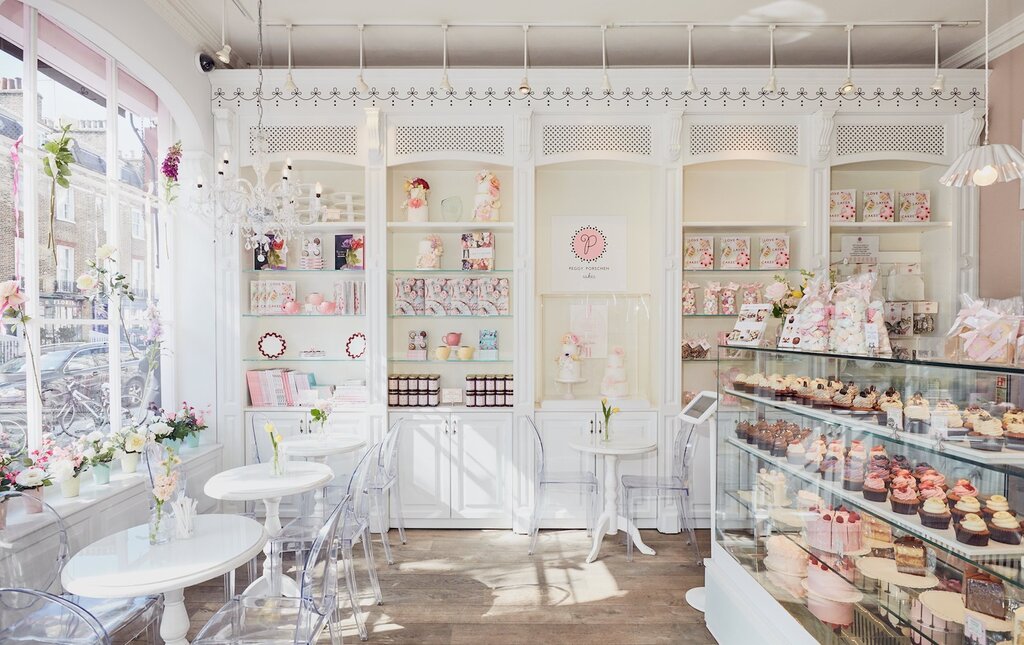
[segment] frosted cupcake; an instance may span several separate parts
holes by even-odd
[[[963,497],[978,497],[978,489],[972,485],[970,481],[966,479],[960,479],[955,482],[953,487],[947,491],[948,498],[954,503]]]
[[[990,532],[991,539],[997,542],[1014,545],[1019,545],[1022,540],[1022,532],[1021,527],[1016,517],[1007,512],[998,512],[988,519],[987,525]]]
[[[963,496],[955,503],[951,509],[952,517],[954,524],[959,524],[966,515],[970,514],[981,515],[981,504],[977,498],[969,496]]]
[[[916,393],[907,403],[903,411],[904,421],[904,427],[905,431],[915,434],[928,434],[930,430],[930,418],[931,414],[928,402],[922,397],[920,393]]]
[[[1007,447],[1016,450],[1024,450],[1024,410],[1014,409],[1003,415],[1002,421],[1004,428]]]
[[[982,515],[984,519],[989,519],[998,512],[1004,512],[1016,516],[1015,512],[1010,510],[1007,498],[1001,495],[992,495],[985,501],[985,505],[982,509]]]
[[[949,400],[940,400],[935,406],[932,412],[932,423],[937,425],[935,419],[940,417],[945,419],[946,433],[948,437],[963,436],[967,431],[964,427],[962,416],[957,406]]]
[[[949,527],[952,515],[944,499],[934,497],[925,499],[919,510],[919,516],[923,525],[930,528],[939,529],[948,529]]]
[[[807,461],[807,452],[803,445],[798,441],[794,441],[787,446],[786,457],[788,463],[803,466]]]
[[[903,405],[900,395],[895,389],[890,387],[885,393],[880,396],[876,404],[878,412],[878,421],[880,425],[888,425],[888,413],[891,411],[902,411]]]
[[[972,448],[979,450],[997,452],[1002,450],[1005,444],[1005,439],[1002,424],[1000,421],[990,417],[986,419],[979,418],[974,421],[973,428],[967,435],[969,441]]]

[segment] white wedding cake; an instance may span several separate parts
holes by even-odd
[[[501,203],[500,198],[500,182],[496,176],[488,170],[483,170],[476,174],[477,189],[474,199],[473,221],[499,221]]]
[[[624,350],[620,347],[614,347],[608,357],[604,374],[602,379],[600,391],[603,396],[611,398],[620,398],[628,396],[628,383],[624,363]]]
[[[579,358],[579,338],[575,335],[570,333],[563,336],[561,340],[561,349],[556,361],[558,365],[558,369],[556,381],[570,383],[581,382],[581,364]]]

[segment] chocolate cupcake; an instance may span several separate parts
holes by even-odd
[[[992,540],[998,542],[1006,544],[1017,545],[1021,544],[1022,538],[1022,533],[1020,525],[1016,517],[1007,512],[999,511],[988,519],[987,526]]]
[[[977,515],[972,513],[964,516],[960,524],[955,526],[956,537],[959,542],[973,546],[987,546],[991,535],[985,522]]]
[[[919,516],[923,525],[929,528],[938,529],[945,529],[949,528],[952,516],[944,500],[938,497],[925,499],[919,510]]]
[[[981,507],[980,502],[976,498],[968,496],[963,496],[951,506],[952,517],[954,525],[958,524],[969,514],[981,515]]]
[[[909,515],[916,515],[921,504],[920,499],[916,491],[906,486],[898,488],[894,488],[890,493],[889,499],[893,512],[900,514]]]

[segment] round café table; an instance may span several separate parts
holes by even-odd
[[[326,464],[329,457],[358,451],[366,445],[366,441],[359,437],[349,435],[322,433],[318,434],[314,433],[284,438],[281,443],[286,458],[302,458],[311,459],[317,463]],[[322,494],[316,496],[314,512],[318,517],[325,517],[325,505],[326,489],[322,489]]]
[[[334,477],[333,471],[325,464],[310,462],[285,462],[285,474],[276,476],[271,474],[271,463],[252,464],[227,470],[210,477],[204,488],[205,494],[212,498],[225,501],[262,501],[265,509],[264,529],[271,538],[277,536],[282,530],[279,514],[281,497],[296,495],[319,489],[328,484]],[[272,554],[269,542],[265,549],[267,556],[264,562],[263,575],[247,587],[245,594],[278,596],[282,594],[294,597],[299,595],[298,584],[281,574],[281,558],[279,554]]]
[[[641,455],[656,450],[658,444],[654,441],[642,439],[614,439],[608,442],[598,440],[594,443],[570,442],[570,447],[582,453],[603,456],[605,465],[604,498],[604,509],[598,519],[593,532],[593,546],[585,562],[591,563],[597,558],[604,535],[616,535],[620,528],[628,533],[627,539],[632,539],[638,550],[647,555],[654,555],[655,551],[645,544],[636,528],[630,528],[626,519],[620,516],[618,509],[618,462],[620,457]]]
[[[103,538],[80,551],[69,560],[62,570],[61,581],[65,592],[92,598],[123,598],[163,593],[164,605],[160,628],[161,639],[169,645],[188,645],[186,638],[190,624],[183,597],[184,588],[224,575],[255,557],[267,543],[267,533],[259,523],[249,518],[233,515],[210,514],[196,516],[194,536],[158,545],[149,544],[149,523],[130,528]]]

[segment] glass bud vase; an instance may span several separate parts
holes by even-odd
[[[171,540],[173,532],[173,519],[170,515],[170,508],[164,503],[159,503],[154,501],[151,508],[149,520],[149,544],[154,545],[165,544]]]
[[[606,418],[605,422],[603,426],[602,438],[602,442],[606,443],[610,441],[610,418]]]
[[[272,458],[271,465],[271,475],[276,477],[285,476],[285,464],[286,462],[280,450],[275,448]]]

